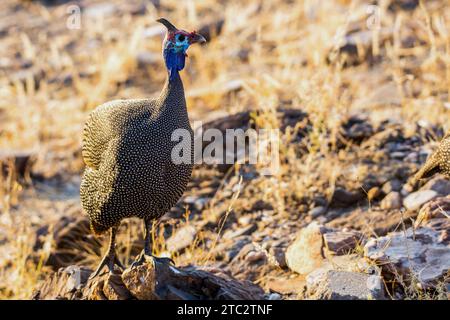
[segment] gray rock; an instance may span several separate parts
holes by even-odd
[[[446,196],[450,194],[450,180],[447,179],[441,176],[437,176],[425,184],[421,189],[422,190],[432,190],[444,196]]]
[[[389,194],[389,193],[394,191],[397,192],[401,190],[402,186],[403,185],[401,181],[397,179],[393,179],[383,184],[382,189],[382,190],[385,194]]]
[[[450,219],[444,218],[437,218],[426,222],[422,227],[414,230],[410,228],[405,231],[391,233],[383,237],[370,239],[365,246],[364,251],[364,255],[378,265],[383,265],[383,272],[396,279],[400,276],[404,279],[416,278],[423,288],[431,287],[443,279],[443,278],[450,270]]]
[[[241,237],[233,239],[233,243],[231,244],[228,242],[222,242],[216,246],[217,247],[213,250],[216,252],[216,256],[220,256],[225,262],[229,262],[235,258],[246,245],[251,245],[251,237],[249,236],[241,236]]]
[[[313,219],[318,217],[321,216],[326,213],[327,209],[327,208],[323,206],[319,206],[314,208],[313,207],[310,211],[309,209],[308,215],[312,217]]]
[[[417,228],[424,223],[431,219],[438,218],[445,218],[450,216],[450,195],[445,197],[439,197],[427,203],[421,208],[417,217],[414,223],[414,227]]]
[[[180,251],[186,248],[192,244],[197,234],[197,230],[194,226],[190,225],[186,225],[177,230],[166,242],[167,249],[172,252]]]
[[[340,256],[347,256],[359,244],[365,244],[365,239],[362,234],[356,231],[348,230],[340,230],[328,228],[316,222],[312,222],[306,227],[299,231],[295,239],[287,248],[285,255],[285,260],[288,267],[292,270],[300,274],[308,274],[317,269],[321,268],[330,263],[331,258],[337,258]]]
[[[413,10],[420,5],[418,0],[394,0],[392,1],[391,1],[388,7],[388,10],[396,12],[397,11],[409,11]]]
[[[80,290],[88,279],[89,273],[82,267],[72,265],[63,270],[70,276],[67,278],[66,288],[68,292],[73,292],[76,290]]]
[[[307,288],[307,297],[310,299],[333,300],[356,300],[379,299],[385,299],[383,286],[381,278],[377,276],[370,276],[363,273],[343,271],[327,270],[320,270],[320,269],[307,276],[306,280]]]
[[[347,254],[354,250],[358,244],[363,242],[364,238],[362,234],[358,232],[354,231],[350,231],[346,232],[342,231],[334,231],[323,234],[323,238],[325,246],[328,250],[338,255],[342,255]]]
[[[412,152],[410,153],[405,157],[404,161],[407,162],[412,162],[410,163],[418,162],[419,160],[419,154],[416,152]]]
[[[323,255],[323,233],[325,233],[325,228],[317,223],[313,222],[299,232],[295,240],[288,247],[285,254],[287,266],[292,270],[300,274],[307,274],[318,268],[324,263],[325,259]]]
[[[264,260],[266,259],[266,255],[264,252],[260,251],[250,251],[245,258],[246,262],[251,263],[259,261]]]
[[[285,248],[279,247],[273,247],[269,249],[269,253],[274,257],[279,267],[283,268],[287,267],[285,253]]]
[[[436,191],[432,190],[422,190],[409,194],[403,201],[403,205],[409,210],[415,210],[420,209],[421,206],[439,196],[439,195]]]
[[[353,192],[346,190],[342,188],[336,188],[333,194],[332,201],[331,199],[331,204],[332,206],[341,207],[346,207],[354,204],[361,200],[364,196],[362,193],[358,192]]]
[[[388,193],[383,199],[380,204],[382,209],[400,209],[402,206],[402,198],[400,193],[395,191],[391,191],[393,192]]]
[[[391,158],[394,159],[402,160],[403,159],[408,155],[404,152],[394,151],[396,152],[392,152],[390,155]]]

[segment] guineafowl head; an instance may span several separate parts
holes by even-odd
[[[187,56],[186,52],[190,45],[197,43],[202,43],[206,42],[205,38],[201,35],[195,31],[189,32],[182,30],[177,29],[175,26],[166,19],[161,18],[156,21],[163,24],[167,29],[167,33],[163,45],[163,54],[166,66],[168,70],[170,78],[171,80],[177,73],[177,72],[183,69],[185,65],[185,59]]]

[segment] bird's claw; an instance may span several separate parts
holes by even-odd
[[[140,255],[138,257],[131,265],[132,268],[135,267],[142,265],[147,259],[152,259],[157,262],[165,264],[170,264],[175,265],[174,261],[170,258],[166,257],[157,257],[151,254],[146,254],[143,250]]]
[[[92,280],[98,276],[100,275],[100,273],[102,270],[106,265],[106,263],[103,263],[103,260],[102,262],[93,273],[89,276],[88,280]],[[110,274],[112,274],[112,270],[109,270]],[[103,272],[102,275],[104,274]]]
[[[105,266],[107,266],[109,271],[109,275],[114,274],[114,266],[117,265],[120,269],[124,270],[124,268],[122,264],[118,258],[116,254],[113,259],[108,255],[106,255],[102,260],[95,271],[89,276],[88,280],[91,280],[95,278],[100,275],[100,273],[103,275],[104,273],[101,273],[102,270]]]

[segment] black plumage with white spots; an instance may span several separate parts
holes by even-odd
[[[181,197],[190,179],[193,167],[193,139],[187,142],[191,144],[191,161],[187,163],[175,164],[171,157],[172,149],[179,141],[172,141],[172,133],[178,129],[183,129],[193,135],[188,116],[183,85],[179,73],[184,67],[187,48],[193,43],[206,42],[204,38],[194,31],[190,33],[176,28],[166,19],[157,20],[168,28],[163,45],[163,55],[167,69],[167,78],[163,89],[157,99],[117,100],[100,105],[91,113],[85,125],[82,140],[82,155],[86,166],[80,189],[82,207],[89,217],[92,230],[98,234],[111,229],[111,238],[108,252],[93,275],[95,277],[106,264],[112,273],[115,264],[121,265],[115,254],[115,238],[117,227],[123,219],[134,216],[144,219],[146,230],[144,253],[151,256],[149,229],[152,221],[159,218],[171,209]]]

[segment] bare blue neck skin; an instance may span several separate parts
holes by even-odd
[[[175,80],[177,76],[179,71],[185,67],[185,60],[187,47],[181,47],[175,46],[172,42],[168,41],[164,44],[163,54],[165,62],[169,75],[169,81]]]

